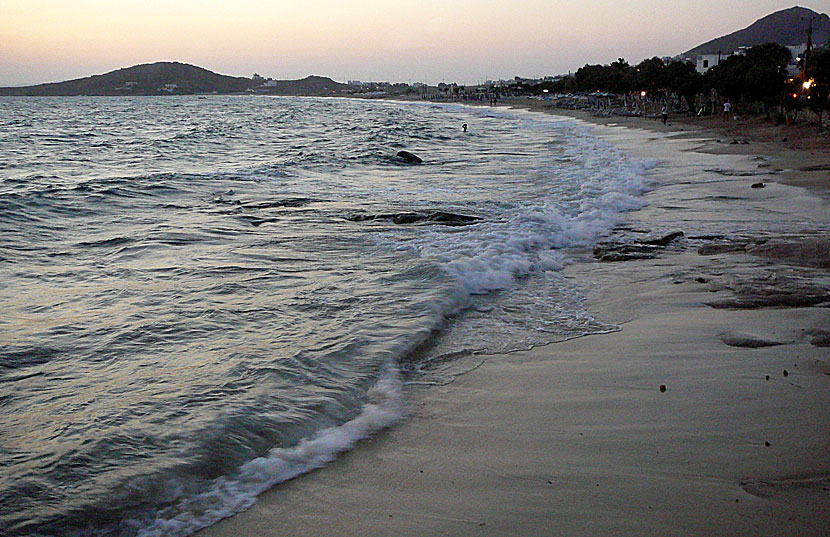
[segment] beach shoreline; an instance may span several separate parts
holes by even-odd
[[[830,325],[827,267],[814,263],[828,253],[827,148],[783,148],[772,140],[732,144],[729,133],[678,123],[666,127],[640,118],[594,118],[585,112],[543,111],[577,118],[595,134],[636,157],[665,162],[648,175],[654,185],[646,209],[628,215],[628,230],[611,239],[631,242],[642,227],[652,234],[679,230],[685,235],[650,256],[614,263],[593,261],[589,251],[563,272],[586,290],[587,311],[621,329],[514,353],[462,358],[468,371],[449,385],[409,388],[409,416],[404,422],[366,441],[325,468],[306,474],[263,493],[252,508],[198,533],[203,536],[276,535],[826,535],[830,522],[830,417],[830,372],[826,327]],[[768,294],[769,277],[790,293]],[[818,298],[813,304],[791,302],[811,293]],[[783,230],[807,229],[795,238]]]
[[[738,116],[731,121],[725,122],[718,116],[690,117],[684,114],[671,114],[666,126],[657,118],[612,115],[608,116],[596,115],[586,110],[573,110],[554,107],[541,99],[524,98],[504,99],[500,106],[536,111],[557,116],[571,117],[598,126],[623,126],[677,137],[704,138],[705,142],[695,150],[715,154],[742,154],[766,158],[768,169],[779,171],[778,182],[807,188],[817,195],[827,197],[830,192],[830,132],[819,133],[816,126],[805,122],[792,125],[780,125],[762,116]]]

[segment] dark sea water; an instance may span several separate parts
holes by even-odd
[[[405,414],[405,385],[410,382],[441,382],[431,365],[459,353],[507,351],[609,329],[584,312],[580,290],[559,274],[573,250],[586,247],[613,227],[621,212],[641,206],[642,166],[572,122],[543,115],[492,109],[333,99],[243,97],[85,98],[0,98],[0,535],[185,535],[251,505],[260,491],[325,463],[358,440],[394,423]],[[403,165],[393,158],[403,148],[424,158],[423,165]],[[454,226],[440,212],[478,218]]]

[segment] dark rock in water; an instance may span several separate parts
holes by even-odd
[[[244,208],[255,209],[280,208],[286,207],[289,208],[295,208],[304,207],[313,201],[308,198],[286,198],[288,199],[260,202],[255,202],[245,203],[242,205]]]
[[[751,349],[767,347],[780,345],[783,343],[763,339],[752,335],[736,333],[732,333],[728,334],[723,334],[719,337],[723,343],[729,346],[741,348],[751,348]]]
[[[604,262],[614,262],[641,259],[650,259],[655,257],[661,248],[659,246],[636,243],[627,244],[615,243],[597,243],[593,249],[593,255],[595,259]]]
[[[722,309],[745,309],[795,307],[808,307],[813,306],[830,307],[830,287],[823,274],[817,272],[810,278],[811,273],[795,267],[778,267],[771,269],[756,270],[750,273],[733,274],[726,278],[721,278],[713,285],[714,289],[731,292],[734,296],[707,303],[710,307]]]
[[[753,183],[750,188],[757,189],[765,188],[765,183],[761,182],[756,182],[758,183]]]
[[[665,235],[659,236],[648,237],[631,242],[601,242],[596,244],[593,249],[593,256],[598,260],[604,262],[614,262],[641,259],[650,259],[656,257],[658,253],[676,239],[684,235],[682,231],[676,231]]]
[[[451,213],[438,211],[428,215],[427,221],[453,226],[473,224],[482,218],[471,216]]]
[[[698,254],[706,256],[732,252],[746,252],[747,246],[749,245],[749,241],[733,241],[731,242],[705,245],[698,248]]]
[[[747,252],[757,256],[769,259],[785,261],[790,264],[809,267],[830,268],[830,235],[820,235],[818,236],[804,236],[789,238],[775,239],[761,242],[761,240],[747,246]]]
[[[645,239],[638,242],[648,245],[666,246],[676,239],[681,237],[685,234],[681,231],[675,231],[660,237]]]
[[[259,218],[251,216],[240,216],[240,219],[250,224],[254,227],[260,227],[262,224],[278,222],[281,220],[278,218]]]
[[[481,221],[480,217],[452,213],[440,211],[425,213],[406,212],[398,213],[372,214],[353,214],[346,217],[347,220],[355,222],[376,221],[390,221],[396,224],[434,223],[449,226],[460,226],[471,225]]]
[[[416,213],[399,213],[397,214],[391,215],[391,220],[396,224],[409,224],[421,221],[425,218],[423,216]]]
[[[414,154],[407,151],[402,151],[397,152],[395,159],[401,162],[409,164],[420,164],[423,162],[421,158]]]
[[[751,176],[766,175],[767,173],[763,172],[742,170],[724,169],[705,169],[704,172],[715,173],[723,176],[732,177],[742,177]]]
[[[788,307],[792,308],[817,306],[826,305],[830,300],[830,293],[814,294],[804,295],[785,293],[777,293],[760,296],[744,296],[732,299],[727,299],[705,303],[716,309],[752,309],[782,307]]]

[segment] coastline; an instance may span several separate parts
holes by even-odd
[[[574,110],[555,108],[540,99],[516,98],[503,101],[501,106],[530,110],[560,116],[570,117],[598,126],[621,126],[674,136],[676,138],[704,138],[703,143],[694,150],[714,154],[742,154],[765,158],[768,169],[779,172],[778,182],[807,188],[817,195],[827,198],[830,194],[830,133],[818,133],[816,126],[803,123],[784,126],[757,116],[739,117],[727,123],[716,116],[690,117],[683,115],[672,115],[665,126],[656,118],[651,119],[625,116],[597,116],[585,110]]]
[[[620,325],[621,330],[509,354],[467,358],[471,371],[447,386],[410,389],[410,419],[345,453],[328,467],[286,482],[261,495],[254,507],[198,533],[205,536],[250,535],[823,535],[830,526],[830,421],[825,410],[830,404],[830,364],[820,331],[830,325],[827,307],[716,308],[706,304],[736,296],[729,276],[803,269],[790,258],[759,258],[746,248],[716,250],[712,256],[698,253],[705,244],[691,240],[651,258],[612,263],[580,263],[569,266],[565,273],[588,290],[588,311]],[[632,222],[654,228],[721,230],[725,246],[736,245],[729,232],[748,219],[769,217],[755,226],[775,239],[781,228],[797,228],[806,212],[828,226],[827,173],[808,149],[783,150],[770,141],[733,144],[695,126],[664,126],[638,118],[593,118],[585,112],[580,118],[598,135],[639,156],[675,162],[650,173],[656,184],[647,208],[630,215]],[[713,168],[750,174],[700,173],[700,162],[711,162]],[[768,188],[751,190],[750,182],[766,181]],[[806,186],[820,198],[786,184]]]

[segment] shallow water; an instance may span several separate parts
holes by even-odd
[[[559,275],[572,249],[586,246],[610,231],[622,212],[642,206],[642,166],[570,121],[503,110],[335,99],[242,97],[96,98],[0,98],[0,468],[0,531],[10,535],[185,535],[251,504],[260,490],[324,463],[357,440],[395,422],[403,414],[402,383],[431,378],[429,365],[455,353],[507,351],[608,329],[583,310],[580,290]],[[477,218],[463,226],[418,219],[438,211]],[[424,158],[422,166],[401,165],[393,156],[403,148]],[[406,224],[375,216],[414,212],[417,220]]]

